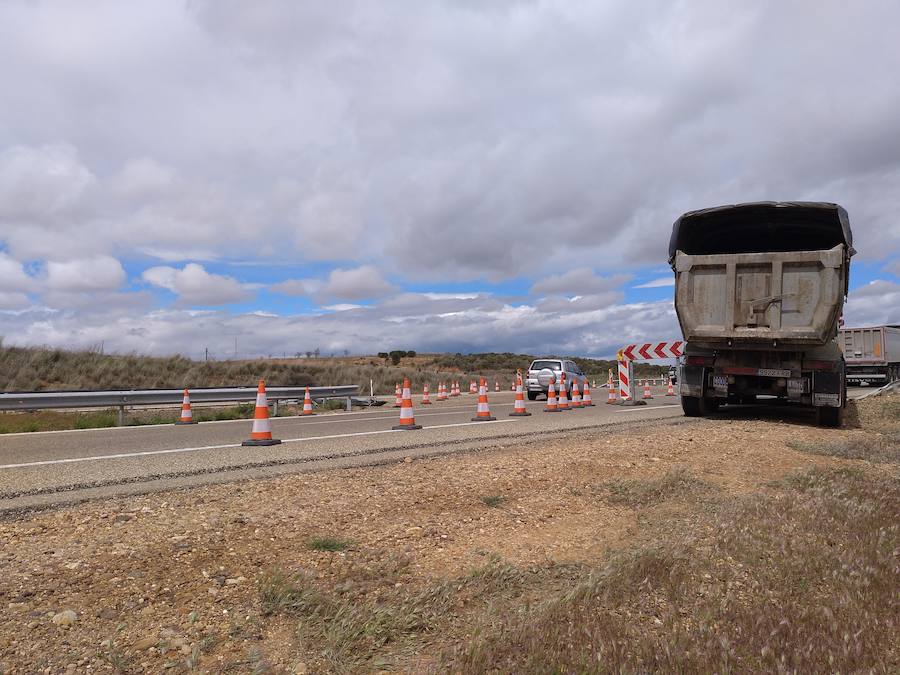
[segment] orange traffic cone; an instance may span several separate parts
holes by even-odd
[[[501,391],[499,381],[495,381],[495,392],[499,392]]]
[[[423,426],[415,424],[414,414],[410,390],[410,383],[408,378],[404,378],[401,403],[400,418],[399,424],[392,427],[393,430],[414,430],[421,429]]]
[[[673,382],[671,378],[669,378],[668,381],[666,396],[675,396],[675,394]]]
[[[510,391],[513,391],[513,393],[516,389],[516,382],[512,382]]]
[[[479,397],[476,410],[476,416],[470,419],[477,422],[484,421],[493,421],[497,418],[491,416],[489,409],[487,387],[486,381],[482,378],[479,389]]]
[[[189,393],[188,389],[184,389],[183,394],[183,399],[181,416],[179,420],[174,423],[178,425],[185,425],[196,424],[197,422],[193,419]]]
[[[559,412],[555,390],[554,383],[552,379],[548,386],[547,403],[544,412]]]
[[[280,444],[282,440],[273,439],[270,425],[264,380],[259,380],[254,417],[251,434],[251,438],[242,442],[242,446],[266,446]]]
[[[470,382],[469,393],[474,394],[478,393],[478,388],[474,379]]]
[[[612,382],[608,382],[608,395],[607,404],[617,404],[617,392],[616,388]]]
[[[515,397],[514,410],[508,414],[511,416],[531,416],[531,413],[527,412],[526,407],[522,381],[521,377],[518,376],[515,391]]]
[[[582,405],[585,407],[594,407],[591,396],[591,391],[586,380],[585,383],[582,395]]]
[[[457,397],[461,395],[459,383],[458,381],[454,381],[452,390],[451,395],[453,397]]]
[[[578,409],[583,408],[579,386],[577,380],[574,380],[572,388],[572,398],[570,406],[570,409]]]
[[[301,416],[310,416],[314,414],[310,395],[309,386],[307,386],[305,392],[303,407],[301,414]]]
[[[569,405],[567,387],[565,380],[565,373],[561,373],[558,394],[558,410],[565,411],[571,410]]]
[[[429,396],[429,384],[425,382],[423,390],[423,397],[421,403],[424,405],[430,405],[431,403]]]
[[[653,397],[650,386],[650,382],[647,380],[644,381],[643,399],[652,399]]]
[[[444,389],[444,385],[441,381],[438,384],[438,389],[437,402],[440,402],[446,400],[446,394]]]
[[[401,388],[398,382],[395,387],[395,403],[393,407],[398,408],[402,406],[402,393]]]

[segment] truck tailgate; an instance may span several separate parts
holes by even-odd
[[[688,342],[715,346],[725,343],[735,345],[822,345],[834,337],[837,318],[842,306],[845,283],[845,246],[841,244],[829,250],[700,255],[691,255],[678,251],[675,257],[676,287],[675,302],[683,333]]]

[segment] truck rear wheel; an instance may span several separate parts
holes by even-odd
[[[528,400],[533,401],[537,399],[538,393],[539,392],[535,392],[529,391],[527,394]]]
[[[718,400],[689,396],[681,396],[681,403],[685,416],[692,417],[702,417],[717,411],[719,407]]]
[[[816,421],[818,426],[833,428],[839,427],[841,422],[841,408],[833,407],[824,407],[816,407]]]

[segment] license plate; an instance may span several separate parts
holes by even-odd
[[[792,375],[790,370],[774,369],[759,369],[757,373],[760,376],[765,377],[788,378]]]
[[[839,394],[817,393],[814,396],[814,405],[819,406],[840,407],[841,398]]]

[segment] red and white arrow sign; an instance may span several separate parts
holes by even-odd
[[[622,360],[627,361],[642,359],[646,360],[672,358],[676,358],[682,355],[684,342],[682,341],[671,341],[667,342],[628,345],[620,350]]]

